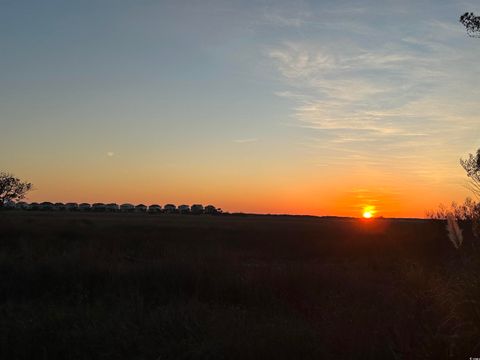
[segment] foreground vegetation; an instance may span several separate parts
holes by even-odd
[[[0,212],[0,359],[259,359],[263,358],[296,359],[340,358],[367,359],[466,358],[480,354],[480,305],[480,262],[467,224],[460,224],[464,230],[464,246],[456,251],[448,241],[444,222],[437,220],[386,220],[323,219],[306,217],[241,216],[202,216],[28,212]]]

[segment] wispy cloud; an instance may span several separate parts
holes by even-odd
[[[342,33],[328,32],[329,37],[320,32],[319,40],[306,36],[301,39],[285,40],[276,45],[266,48],[265,53],[275,67],[286,88],[276,91],[278,96],[287,98],[295,103],[291,110],[298,127],[312,131],[312,135],[306,144],[315,150],[320,164],[354,161],[367,166],[381,166],[386,172],[390,168],[400,168],[422,177],[449,178],[456,177],[459,173],[450,171],[465,150],[478,145],[478,106],[476,100],[480,95],[480,90],[470,77],[480,75],[480,68],[476,65],[480,50],[480,42],[476,50],[464,44],[465,35],[455,19],[449,22],[433,19],[419,20],[418,28],[412,31],[384,29],[383,36],[379,27],[357,18],[352,24],[347,25]],[[353,29],[359,27],[372,36],[353,43],[345,39],[345,34],[358,35]],[[331,23],[328,19],[321,18],[322,28],[328,28]],[[398,28],[402,27],[401,16],[398,20]]]
[[[260,139],[256,138],[246,138],[244,139],[236,139],[232,141],[239,144],[251,143],[256,142]]]
[[[298,14],[295,16],[287,16],[283,14],[276,12],[268,12],[270,13],[265,13],[264,18],[265,23],[267,24],[279,26],[295,27],[299,27],[305,24],[308,14],[302,13]]]
[[[289,1],[282,4],[278,1],[270,5],[263,6],[262,16],[258,19],[258,23],[260,24],[278,27],[291,27],[298,28],[308,23],[311,19],[312,15],[307,4],[303,1],[295,1]]]

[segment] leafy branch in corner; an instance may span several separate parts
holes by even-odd
[[[476,16],[474,13],[470,12],[466,12],[461,16],[459,20],[465,27],[467,31],[467,34],[471,37],[480,37],[480,16]]]

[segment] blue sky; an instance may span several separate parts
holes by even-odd
[[[8,170],[30,179],[38,186],[33,198],[105,200],[147,201],[152,197],[182,201],[216,201],[231,210],[317,213],[354,211],[337,209],[338,198],[329,196],[335,190],[339,197],[362,194],[373,202],[388,198],[407,213],[419,214],[404,194],[414,188],[420,193],[429,192],[428,205],[465,196],[464,177],[457,159],[480,146],[478,110],[480,67],[480,39],[469,38],[457,20],[464,11],[480,12],[480,3],[456,1],[184,1],[0,1],[0,119],[1,125],[0,164]],[[146,192],[128,190],[137,182]],[[112,178],[121,183],[110,191]],[[93,181],[84,174],[95,174]],[[156,183],[163,190],[152,190]]]

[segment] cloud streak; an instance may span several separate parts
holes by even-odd
[[[232,141],[239,144],[243,144],[256,142],[260,139],[256,138],[246,138],[244,139],[236,139]]]
[[[420,20],[415,31],[383,29],[362,20],[361,11],[355,22],[346,26],[341,34],[325,30],[299,39],[288,39],[266,49],[265,54],[275,68],[284,86],[275,93],[294,102],[291,111],[297,126],[312,132],[305,144],[316,151],[313,156],[323,159],[317,163],[355,162],[370,167],[383,167],[385,171],[401,168],[419,176],[449,179],[458,178],[459,171],[451,171],[458,163],[458,157],[478,145],[478,106],[475,99],[479,99],[480,91],[470,77],[480,75],[477,60],[480,53],[480,42],[476,49],[466,44],[465,35],[456,23],[430,19]],[[360,27],[364,33],[372,36],[351,44],[344,38],[359,36],[354,31]],[[318,20],[324,30],[337,25],[320,16]],[[401,16],[396,20],[400,29],[403,20]],[[310,33],[307,24],[303,33]]]

